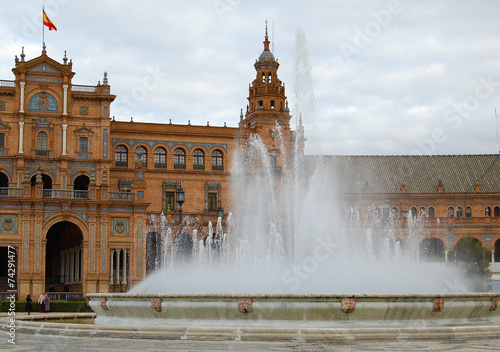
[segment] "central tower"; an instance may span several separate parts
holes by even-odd
[[[256,77],[249,87],[248,103],[245,115],[241,113],[239,126],[242,131],[246,131],[247,135],[255,133],[259,135],[267,147],[275,166],[280,167],[290,164],[295,138],[295,134],[290,131],[290,122],[291,116],[288,107],[287,98],[285,94],[285,88],[278,76],[277,72],[279,64],[270,50],[267,27],[267,20],[266,27],[264,45],[264,49],[255,63]],[[282,137],[282,141],[277,141],[276,125],[280,127]],[[280,151],[283,149],[280,144],[284,144],[286,151],[285,155]]]

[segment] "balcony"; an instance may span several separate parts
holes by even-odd
[[[20,188],[1,187],[0,187],[0,197],[21,197],[22,195],[22,189]]]
[[[134,201],[134,194],[130,192],[109,192],[109,198],[110,200],[127,201]]]
[[[66,190],[50,189],[47,189],[43,190],[43,198],[64,199],[88,199],[88,190]]]
[[[203,164],[194,164],[193,167],[194,170],[205,170],[205,165]]]
[[[186,164],[174,164],[174,169],[177,170],[185,170],[186,168]]]
[[[224,166],[222,165],[212,165],[212,171],[224,171]]]

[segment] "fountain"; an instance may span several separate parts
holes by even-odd
[[[342,338],[353,333],[358,338],[374,327],[411,336],[416,332],[443,335],[458,327],[482,326],[491,334],[497,334],[499,329],[491,327],[500,322],[497,293],[468,293],[466,280],[451,267],[442,263],[419,263],[416,259],[415,239],[425,218],[409,218],[407,229],[401,228],[395,215],[387,209],[371,209],[363,219],[357,208],[347,209],[343,215],[335,202],[338,198],[330,167],[321,163],[306,165],[311,176],[298,175],[305,167],[289,167],[281,177],[274,177],[265,146],[255,135],[251,140],[249,154],[235,161],[234,175],[240,201],[235,202],[235,215],[229,214],[224,232],[220,217],[214,229],[213,223],[205,231],[213,235],[201,238],[197,230],[190,234],[195,244],[191,249],[191,262],[177,261],[175,232],[163,218],[152,218],[150,226],[159,231],[164,246],[159,259],[164,266],[127,293],[89,294],[90,305],[97,314],[96,323],[104,325],[130,325],[163,327],[172,336],[182,337],[186,332],[207,337],[224,336],[228,338],[262,338],[271,331],[285,339],[301,338],[310,341],[331,336],[332,332],[342,330]],[[250,177],[244,172],[249,160],[260,160]]]
[[[237,156],[233,163],[233,193],[238,195],[223,228],[221,220],[205,229],[181,233],[195,244],[188,249],[190,261],[183,260],[177,251],[187,249],[177,245],[175,240],[176,230],[161,217],[152,217],[149,225],[158,235],[163,249],[159,251],[158,270],[127,293],[96,293],[87,295],[90,305],[97,315],[96,322],[102,327],[119,325],[148,327],[134,329],[134,336],[148,335],[148,329],[160,329],[165,338],[262,339],[303,341],[360,339],[387,336],[396,338],[469,336],[471,332],[481,331],[481,336],[499,336],[500,313],[497,293],[472,293],[460,272],[443,263],[422,263],[416,259],[416,241],[425,219],[409,217],[405,228],[401,228],[398,217],[387,208],[372,208],[362,216],[358,207],[341,210],[334,169],[325,159],[296,156],[294,165],[284,165],[280,175],[276,176],[266,146],[258,136],[251,136],[246,154]],[[287,154],[280,127],[276,125],[273,132],[282,154]]]

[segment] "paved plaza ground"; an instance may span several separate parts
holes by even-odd
[[[38,352],[53,351],[75,352],[80,351],[102,351],[106,352],[117,351],[121,352],[134,351],[173,351],[177,352],[200,351],[274,352],[295,351],[311,352],[350,351],[403,351],[407,352],[416,351],[456,351],[461,352],[500,351],[500,337],[480,339],[481,332],[478,331],[477,338],[427,339],[422,335],[423,339],[390,339],[385,341],[369,340],[356,340],[340,342],[336,340],[318,342],[266,341],[203,340],[166,339],[160,334],[147,339],[138,337],[132,334],[128,337],[121,334],[111,337],[102,337],[89,335],[79,336],[69,336],[71,332],[66,330],[61,323],[61,329],[47,333],[48,330],[33,328],[15,332],[15,344],[9,343],[9,337],[6,329],[7,317],[6,313],[0,313],[0,351],[34,351]],[[25,312],[17,314],[19,324],[27,317]],[[50,318],[60,316],[62,313],[52,313],[43,315]],[[35,316],[42,317],[41,313],[34,313]],[[40,327],[45,323],[41,320]]]
[[[339,345],[331,343],[246,342],[242,341],[199,341],[147,340],[87,337],[74,337],[51,335],[38,335],[18,333],[16,337],[16,345],[8,344],[5,336],[0,343],[0,351],[35,351],[39,352],[48,351],[89,351],[103,351],[107,352],[116,351],[122,352],[131,351],[173,351],[177,352],[198,351],[218,351],[259,352],[268,351],[273,352],[296,351],[310,352],[351,351],[403,351],[407,352],[416,351],[452,351],[463,352],[500,351],[500,339],[463,341],[444,341],[428,340],[387,342],[365,341],[357,343]]]

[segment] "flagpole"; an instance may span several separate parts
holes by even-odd
[[[45,50],[44,33],[44,28],[45,28],[43,15],[44,13],[44,4],[42,7],[42,50]]]

